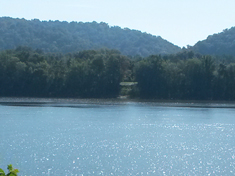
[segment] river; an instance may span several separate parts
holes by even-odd
[[[35,176],[48,175],[52,176],[65,175],[69,176],[90,175],[202,175],[234,175],[235,169],[235,104],[231,103],[206,102],[202,103],[182,102],[139,102],[127,100],[88,100],[44,99],[0,99],[0,167],[6,171],[7,164],[11,164],[20,171],[19,175]]]

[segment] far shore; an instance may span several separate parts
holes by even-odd
[[[87,98],[50,98],[16,97],[0,97],[0,105],[19,106],[45,106],[66,107],[71,106],[76,107],[76,105],[86,104],[89,105],[89,104],[94,105],[124,105],[130,103],[148,104],[152,106],[176,107],[191,107],[212,108],[235,108],[235,102],[233,101],[219,101],[197,100],[174,100],[146,99],[141,99],[137,98],[133,99],[126,96],[121,96],[123,97],[105,99]]]

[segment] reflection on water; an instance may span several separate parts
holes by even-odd
[[[33,101],[27,100],[14,101],[10,100],[0,102],[0,121],[1,125],[0,132],[0,167],[5,168],[7,164],[11,163],[20,170],[20,175],[210,175],[233,175],[235,164],[235,135],[234,104],[216,103],[181,103],[167,102],[163,103],[155,102],[136,102],[104,100],[37,100]]]

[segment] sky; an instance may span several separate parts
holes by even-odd
[[[23,18],[29,20],[34,19],[38,19],[42,21],[56,20],[63,21],[92,22],[92,21],[108,23],[111,26],[118,26],[125,28],[133,29],[152,34],[153,35],[160,36],[172,43],[181,47],[189,45],[193,45],[198,41],[206,39],[208,35],[221,32],[225,29],[228,29],[235,26],[235,14],[234,10],[235,4],[235,0],[19,0],[0,0],[0,17],[7,16],[15,18]]]

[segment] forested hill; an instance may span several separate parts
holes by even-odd
[[[226,29],[222,32],[220,33],[208,36],[206,40],[200,41],[197,43],[192,47],[193,51],[203,54],[216,55],[231,55],[235,56],[235,27],[233,27],[229,29]]]
[[[103,22],[99,23],[95,22],[89,22],[85,23],[81,22],[75,22],[45,21],[40,21],[36,19],[32,20],[18,19],[7,17],[0,17],[0,50],[13,49],[19,46],[29,46],[35,49],[40,49],[46,52],[60,52],[64,53],[75,52],[84,50],[106,48],[119,50],[122,54],[127,55],[136,56],[134,55],[147,56],[153,54],[170,54],[179,52],[182,49],[163,39],[159,35],[158,37],[135,30],[131,30],[127,28],[123,29],[117,26],[111,27],[107,24]]]

